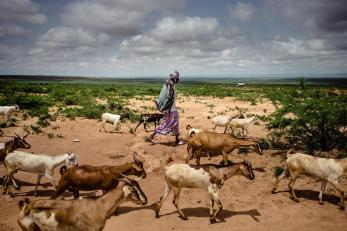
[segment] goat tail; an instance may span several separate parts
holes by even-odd
[[[30,200],[27,198],[23,199],[25,200],[19,200],[18,205],[20,209],[21,211],[22,209],[22,208],[26,205],[30,203]]]
[[[67,166],[63,165],[60,169],[60,174],[62,175],[66,172],[67,168]]]

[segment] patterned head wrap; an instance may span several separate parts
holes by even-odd
[[[175,83],[176,83],[180,80],[180,76],[178,71],[175,71],[175,74],[170,74],[170,79]]]

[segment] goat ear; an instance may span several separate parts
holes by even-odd
[[[137,163],[142,163],[142,161],[140,161],[137,157],[137,155],[135,151],[133,154],[134,161]]]
[[[125,187],[124,185],[122,189],[123,193],[123,194],[125,198],[129,196],[132,192],[131,187],[128,186],[130,185],[125,185]]]

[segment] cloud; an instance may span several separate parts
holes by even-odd
[[[312,38],[317,39],[322,39],[332,47],[335,49],[347,49],[347,3],[343,0],[334,0],[330,1],[322,0],[309,1],[293,0],[284,0],[280,1],[272,0],[267,0],[266,6],[269,13],[274,14],[285,20],[286,23],[303,32]]]
[[[41,10],[38,4],[34,3],[30,0],[18,0],[14,1],[8,0],[1,0],[0,3],[0,23],[6,23],[11,22],[35,24],[42,24],[46,22],[47,22],[47,17],[42,13],[39,11]]]
[[[150,33],[153,37],[166,43],[182,42],[197,41],[207,41],[213,39],[217,35],[219,26],[216,18],[205,18],[195,17],[177,18],[167,17],[162,19]]]
[[[39,37],[38,41],[37,41],[36,45],[41,48],[60,49],[75,49],[83,47],[99,47],[106,44],[110,41],[108,34],[98,34],[98,35],[88,32],[87,32],[80,28],[60,27],[56,27],[49,29],[46,33]]]
[[[148,14],[149,13],[161,9],[181,8],[183,4],[183,0],[172,1],[168,0],[159,1],[151,0],[143,0],[139,1],[133,0],[102,0],[97,2],[93,1],[74,2],[68,5],[65,12],[62,17],[65,24],[80,27],[91,30],[95,32],[100,32],[122,36],[129,36],[137,34],[140,32],[142,26],[144,26],[144,21]]]
[[[27,34],[27,31],[22,27],[18,25],[14,24],[2,24],[4,25],[0,25],[0,37],[3,37],[7,35],[23,35]]]
[[[227,47],[234,46],[236,40],[241,37],[240,31],[236,28],[224,31],[220,26],[216,18],[187,17],[181,18],[165,17],[158,22],[154,28],[147,33],[124,40],[119,47],[121,51],[136,55],[169,55],[178,53],[180,56],[185,55],[199,55],[203,56],[210,52],[221,51]]]
[[[242,22],[246,22],[250,20],[256,11],[256,9],[253,5],[245,3],[239,2],[235,5],[228,5],[227,7],[231,18],[236,19]]]

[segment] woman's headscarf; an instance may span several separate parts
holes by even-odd
[[[180,80],[180,76],[178,71],[173,72],[176,74],[170,74],[170,80],[171,80],[175,83],[176,83]]]

